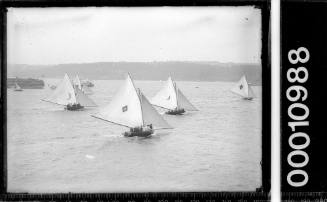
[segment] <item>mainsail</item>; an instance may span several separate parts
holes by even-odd
[[[77,74],[73,82],[75,87],[76,87],[82,91],[83,93],[88,94],[93,94],[93,91],[84,84],[84,85],[82,84],[78,76]]]
[[[88,87],[86,86],[88,85],[82,85],[82,90],[85,94],[90,95],[88,94],[93,94],[93,91]]]
[[[177,94],[178,100],[177,98],[178,102],[178,108],[182,108],[189,111],[198,111],[198,109],[192,105],[189,101],[180,90],[181,89],[177,89]]]
[[[142,113],[143,123],[146,127],[146,125],[152,124],[152,125],[154,129],[168,129],[172,128],[163,118],[156,110],[151,104],[141,91],[139,91],[140,100],[141,100]]]
[[[104,108],[96,115],[94,117],[120,125],[132,128],[137,127],[145,126],[149,124],[153,124],[154,129],[167,128],[171,128],[168,124],[156,111],[145,97],[140,91],[136,89],[129,74],[123,85],[119,90],[112,100],[109,105]]]
[[[77,86],[81,91],[82,89],[82,85],[80,80],[78,76],[77,74],[73,82],[75,86]]]
[[[151,100],[151,104],[164,108],[172,110],[176,108],[177,106],[177,96],[175,90],[175,86],[170,76],[168,79],[168,80],[164,86]]]
[[[48,98],[42,100],[57,104],[62,105],[74,104],[77,102],[76,99],[75,92],[70,80],[67,74],[65,74],[64,78],[57,87],[54,91]]]
[[[156,106],[171,110],[179,109],[183,109],[191,111],[197,111],[197,110],[189,101],[183,94],[174,81],[169,77],[166,83],[162,89],[151,99],[151,104],[155,105]]]
[[[245,76],[242,76],[242,77],[231,90],[234,93],[241,96],[241,97],[248,98],[253,98],[254,96],[254,95],[253,91],[251,87],[248,83]]]
[[[78,103],[83,106],[88,107],[96,107],[97,105],[89,98],[79,89],[77,88],[75,89],[76,95],[76,99],[77,103]]]
[[[22,89],[16,82],[15,85],[15,90],[22,90]]]

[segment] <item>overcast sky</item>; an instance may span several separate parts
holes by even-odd
[[[11,8],[8,12],[8,64],[51,64],[97,62],[124,61],[207,61],[253,63],[260,63],[261,47],[261,11],[252,7],[156,7],[122,8]]]

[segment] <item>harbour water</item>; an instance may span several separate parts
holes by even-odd
[[[181,116],[163,115],[165,119],[175,129],[156,131],[154,135],[148,138],[126,138],[121,135],[127,128],[96,119],[89,115],[97,113],[98,109],[108,104],[123,81],[97,80],[93,88],[94,94],[89,96],[100,106],[96,108],[88,108],[82,111],[65,111],[64,107],[41,101],[52,91],[48,89],[26,89],[20,93],[8,88],[7,105],[8,192],[142,192],[173,191],[252,191],[261,186],[261,110],[261,86],[254,86],[253,90],[256,96],[252,101],[244,100],[233,94],[229,90],[234,84],[230,82],[195,82],[177,81],[177,84],[184,94],[199,111],[195,112],[189,112]],[[149,98],[155,95],[165,82],[158,81],[135,81],[135,85]],[[60,80],[48,79],[48,83],[57,84]]]

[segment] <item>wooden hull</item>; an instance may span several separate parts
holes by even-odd
[[[164,113],[171,115],[181,115],[186,112],[185,111],[184,109],[179,109],[181,110],[170,110]]]
[[[73,105],[68,105],[64,108],[67,110],[71,111],[75,111],[83,109],[84,107],[79,104],[75,104]]]
[[[135,137],[133,136],[142,137],[147,137],[151,135],[152,133],[153,135],[153,130],[144,130],[135,132],[129,131],[125,132],[122,134],[126,137]]]

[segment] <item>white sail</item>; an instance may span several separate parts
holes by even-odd
[[[96,107],[97,105],[79,89],[77,88],[75,88],[76,95],[76,99],[77,103],[78,103],[82,106],[87,107]]]
[[[174,82],[172,80],[170,76],[164,86],[150,101],[152,105],[158,106],[166,109],[173,110],[177,108],[177,99]]]
[[[93,91],[88,87],[86,85],[82,85],[82,91],[87,95],[93,94]]]
[[[151,100],[151,104],[164,108],[171,110],[178,109],[183,109],[191,111],[197,111],[197,110],[189,101],[177,86],[175,82],[169,77],[165,85]]]
[[[61,105],[75,104],[76,102],[76,98],[75,94],[74,89],[69,78],[67,74],[65,74],[64,78],[57,87],[51,95],[43,100],[46,101]]]
[[[96,115],[94,117],[124,126],[133,128],[134,127],[139,127],[143,126],[142,112],[140,100],[137,92],[135,88],[132,80],[129,74],[123,85],[119,90],[112,100],[109,105],[104,108]]]
[[[231,90],[234,93],[241,96],[242,97],[247,98],[251,98],[255,95],[254,94],[250,86],[249,86],[245,76],[242,76],[242,77]]]
[[[17,90],[21,90],[21,88],[16,82],[15,84],[15,89]]]
[[[146,97],[139,91],[139,95],[140,97],[142,110],[143,126],[146,126],[152,123],[153,129],[168,129],[172,128],[163,118],[150,103]]]
[[[178,104],[178,108],[187,110],[188,111],[198,111],[198,109],[189,102],[189,101],[179,89],[177,89]]]
[[[88,86],[84,84],[84,85],[82,84],[80,79],[79,78],[77,74],[75,78],[73,81],[73,85],[79,89],[82,90],[83,93],[87,95],[93,94],[93,91],[88,87],[86,87]]]
[[[73,84],[77,86],[81,91],[82,89],[82,87],[81,82],[77,74],[73,82]]]

